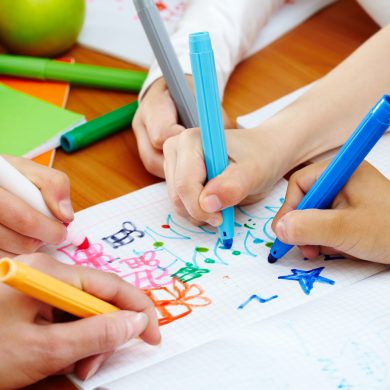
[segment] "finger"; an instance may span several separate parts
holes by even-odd
[[[313,259],[319,256],[320,254],[320,247],[316,245],[301,245],[303,246],[298,246],[301,251],[303,256],[308,259]]]
[[[148,322],[148,316],[144,313],[136,313],[122,310],[116,312],[90,317],[67,323],[60,323],[45,326],[45,332],[42,332],[42,325],[34,325],[40,328],[40,334],[43,339],[42,344],[47,345],[52,352],[48,352],[50,371],[55,372],[76,362],[87,357],[108,352],[113,352],[120,346],[132,339],[140,335],[144,330]]]
[[[174,103],[171,98],[168,90],[163,90],[160,94],[156,95],[151,99],[146,99],[141,103],[141,107],[144,120],[144,124],[149,138],[152,145],[155,149],[162,150],[164,142],[171,137],[180,134],[184,129],[184,127],[178,124],[178,114]]]
[[[6,227],[0,224],[0,248],[6,253],[12,253],[14,257],[17,254],[28,253],[32,253],[36,251],[42,245],[42,241],[37,239],[25,236]]]
[[[223,124],[225,129],[230,129],[234,128],[234,127],[228,115],[224,109],[222,109],[222,114]]]
[[[219,211],[224,208],[238,204],[251,193],[253,186],[253,179],[255,175],[250,166],[244,163],[243,164],[231,163],[222,173],[207,183],[200,196],[200,205],[203,210],[210,213]]]
[[[77,376],[82,380],[87,380],[91,378],[100,368],[104,363],[107,360],[112,356],[113,352],[110,352],[105,353],[85,358],[80,361],[76,363],[74,372],[76,376]]]
[[[6,156],[8,160],[24,175],[40,189],[45,202],[54,216],[63,222],[70,223],[74,217],[74,212],[71,204],[70,195],[70,185],[69,180],[66,174],[60,171],[37,164],[29,160]]]
[[[53,375],[67,375],[73,373],[75,369],[75,364],[72,364],[68,366],[62,369],[61,369]]]
[[[29,206],[22,200],[18,197],[0,188],[0,210],[5,210],[0,213],[0,220],[2,225],[24,236],[33,238],[37,240],[52,244],[57,244],[63,241],[66,236],[66,230],[63,224],[45,216]]]
[[[190,217],[181,200],[181,199],[175,190],[175,173],[177,162],[177,153],[176,153],[178,141],[178,137],[172,137],[165,142],[163,147],[164,159],[164,171],[167,185],[168,195],[174,208],[176,213],[185,218]]]
[[[152,302],[141,290],[126,282],[116,275],[111,273],[107,273],[88,268],[72,266],[61,263],[44,254],[35,254],[37,255],[19,256],[22,261],[59,279],[104,300],[113,304],[121,309],[139,312],[143,312],[148,316],[149,320],[146,330],[141,336],[143,340],[151,344],[158,344],[161,338],[157,323],[157,317]]]
[[[12,258],[16,256],[16,254],[15,253],[6,251],[2,249],[0,249],[0,257],[5,257]]]
[[[314,245],[327,246],[335,248],[339,247],[345,242],[345,238],[348,237],[348,224],[345,222],[347,218],[346,211],[342,210],[325,210],[309,209],[307,210],[291,211],[282,217],[275,226],[275,232],[277,236],[282,242],[294,245]]]
[[[295,210],[298,205],[307,192],[308,192],[320,175],[327,165],[329,161],[327,161],[316,164],[312,164],[296,172],[290,177],[286,194],[284,203],[275,216],[271,226],[274,231],[276,224],[282,216],[293,210]]]
[[[187,129],[178,137],[177,156],[174,178],[175,187],[174,189],[180,198],[189,214],[194,220],[206,222],[213,226],[219,226],[222,222],[222,215],[218,212],[206,212],[200,206],[199,199],[204,187],[204,183],[206,179],[206,169],[204,163],[199,129]]]
[[[147,171],[154,175],[159,177],[164,178],[164,173],[163,164],[164,160],[162,152],[154,148],[153,147],[147,133],[145,128],[139,121],[133,121],[133,130],[135,134],[139,153],[141,159]]]

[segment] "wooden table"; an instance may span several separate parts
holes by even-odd
[[[322,11],[271,45],[242,62],[234,72],[227,86],[223,106],[232,119],[249,112],[317,79],[326,74],[376,31],[378,27],[353,0],[341,0]],[[76,211],[122,195],[159,181],[145,170],[138,155],[135,137],[132,130],[128,129],[81,151],[68,156],[59,149],[55,159],[54,167],[67,173],[71,181],[73,205]],[[89,120],[136,99],[136,95],[124,93],[72,87],[67,108],[83,114]],[[130,69],[140,69],[122,61],[76,46],[68,54],[74,57],[77,62],[95,64]],[[30,390],[68,390],[76,388],[64,377],[52,377],[26,388]]]

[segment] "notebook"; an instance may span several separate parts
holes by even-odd
[[[312,87],[315,83],[315,82],[294,91],[267,105],[266,105],[251,113],[241,116],[237,118],[237,126],[240,128],[250,128],[259,125],[292,103]],[[379,141],[367,156],[365,160],[366,160],[378,169],[385,176],[390,180],[390,135],[389,130],[387,132]],[[329,159],[337,153],[338,149],[334,149],[312,159],[313,162]]]
[[[300,389],[305,387],[280,385],[289,382],[288,376],[281,378],[277,360],[284,360],[284,366],[289,366],[286,353],[293,350],[300,359],[304,351],[302,346],[284,345],[282,341],[295,331],[297,341],[306,337],[306,328],[312,329],[310,335],[319,346],[326,349],[323,359],[340,359],[339,376],[365,375],[366,367],[348,362],[349,355],[340,358],[339,338],[331,342],[333,331],[327,335],[328,315],[344,333],[353,325],[340,306],[326,303],[328,299],[338,301],[353,286],[385,269],[383,265],[345,259],[340,256],[323,256],[315,260],[304,260],[296,248],[289,252],[284,259],[270,266],[267,261],[270,246],[275,238],[271,228],[272,221],[283,200],[287,185],[283,179],[264,200],[254,205],[236,208],[234,245],[230,250],[224,249],[214,228],[207,226],[195,227],[175,214],[169,202],[165,183],[160,183],[76,213],[76,222],[89,238],[92,247],[80,251],[69,243],[45,247],[44,251],[64,262],[98,269],[116,274],[145,291],[155,305],[163,338],[161,346],[153,347],[135,339],[118,350],[90,380],[82,382],[72,376],[72,380],[80,389],[155,388],[164,389],[181,388],[181,383],[186,389],[213,388],[235,388]],[[292,356],[291,371],[297,369],[292,378],[300,377],[302,383],[316,387],[318,381],[317,370],[310,371],[304,359],[300,368]],[[292,330],[278,336],[286,321],[292,324]],[[337,382],[325,371],[321,377],[329,384]],[[364,324],[371,318],[361,317],[362,309],[354,315]],[[324,319],[320,324],[313,319],[321,312]],[[351,307],[357,307],[362,297],[356,296]],[[306,309],[311,307],[316,314],[311,315],[309,309],[306,323]],[[315,358],[318,351],[311,348],[309,352]],[[388,304],[386,295],[377,301]],[[266,325],[280,318],[275,325]],[[266,348],[263,355],[261,348],[263,344]],[[257,341],[251,349],[251,340]],[[275,326],[273,333],[267,331]]]
[[[53,104],[59,107],[65,108],[70,90],[70,85],[65,82],[49,81],[29,79],[19,78],[7,76],[0,76],[0,82],[12,88],[30,95]],[[52,168],[55,154],[55,149],[52,149],[44,153],[33,158],[33,161]],[[74,63],[74,59],[70,58],[59,58],[59,61]]]
[[[0,83],[0,103],[2,111],[0,118],[0,153],[22,156],[32,158],[49,150],[59,146],[59,138],[64,132],[68,131],[86,121],[83,116],[61,108],[8,87],[4,84]]]

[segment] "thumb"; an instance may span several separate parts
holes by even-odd
[[[38,176],[35,183],[40,189],[45,202],[54,215],[63,222],[70,223],[74,218],[74,213],[70,198],[70,183],[67,175],[60,171],[54,169],[50,169],[45,176]]]
[[[91,317],[74,321],[73,322],[50,325],[48,331],[45,335],[46,340],[49,340],[49,345],[55,345],[57,348],[51,348],[56,358],[50,359],[59,367],[51,367],[53,372],[57,371],[87,357],[113,351],[131,339],[136,337],[144,331],[148,323],[148,316],[142,312],[138,313],[123,310],[115,312]]]
[[[202,209],[209,213],[217,212],[227,207],[237,205],[252,192],[252,170],[246,168],[244,164],[231,163],[222,173],[207,183],[200,196],[199,202]]]
[[[274,229],[277,236],[284,243],[295,245],[313,245],[326,246],[334,248],[340,247],[345,240],[347,233],[346,229],[347,225],[345,222],[344,210],[326,210],[309,209],[305,210],[297,210],[289,212],[282,217],[276,224]]]

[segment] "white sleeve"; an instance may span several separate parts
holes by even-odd
[[[235,66],[239,63],[254,42],[260,29],[264,26],[274,12],[282,6],[284,0],[193,0],[188,3],[188,7],[178,25],[176,31],[171,35],[171,40],[182,68],[185,74],[192,74],[189,56],[188,37],[190,33],[202,31],[209,31],[212,40],[219,86],[220,97],[222,97],[228,79]],[[154,61],[139,96],[140,100],[150,84],[163,75],[156,61]]]
[[[374,21],[382,27],[390,23],[390,0],[357,0],[358,2],[372,18]]]

